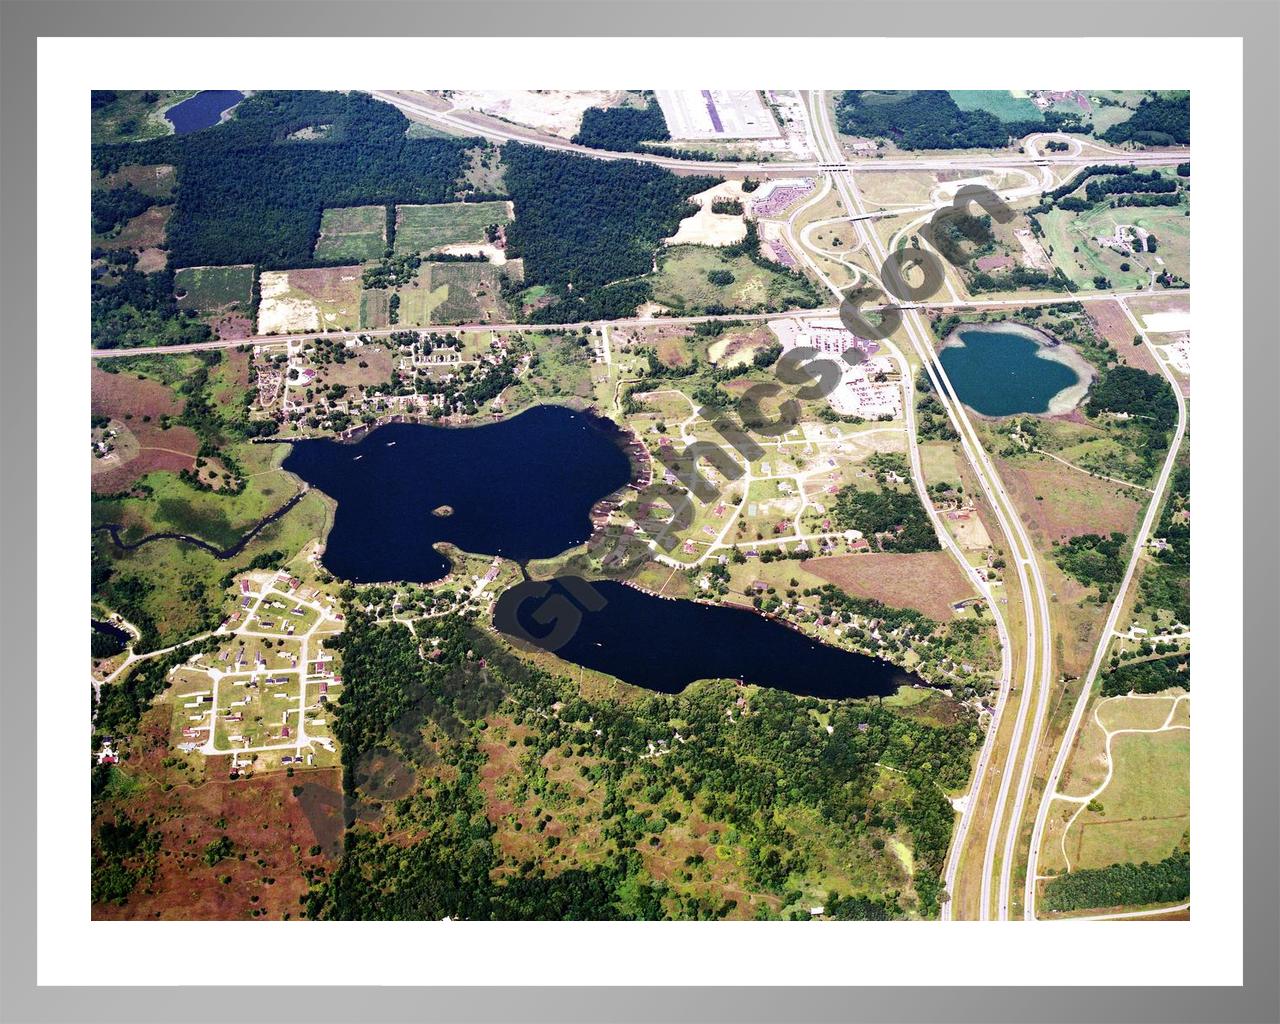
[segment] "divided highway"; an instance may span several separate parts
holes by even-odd
[[[1030,697],[1039,684],[1041,705],[1047,704],[1047,686],[1050,672],[1048,602],[1035,553],[1018,514],[934,351],[928,328],[915,306],[904,308],[903,325],[941,404],[959,435],[962,448],[1007,541],[1024,599],[1026,646],[1019,708],[1014,737],[1002,776],[985,853],[979,918],[987,919],[991,908],[990,884],[1005,805],[1025,726]],[[1007,701],[1014,690],[1011,679],[1003,689],[982,750],[969,796],[962,810],[946,872],[953,884],[974,813],[994,750]],[[824,93],[814,91],[809,98],[809,110],[816,145],[835,163],[840,157],[838,137]],[[833,175],[850,214],[865,214],[865,206],[849,172]],[[881,261],[888,255],[882,240],[859,219],[854,225],[872,256]],[[1002,901],[1001,916],[1005,916],[1007,901]],[[947,903],[943,916],[949,916],[951,906]],[[1010,827],[1016,832],[1016,816]]]

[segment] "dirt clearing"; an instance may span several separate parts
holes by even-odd
[[[676,234],[664,241],[669,245],[698,244],[717,246],[733,245],[746,237],[746,224],[743,214],[726,214],[713,212],[713,206],[716,200],[734,200],[741,202],[742,196],[741,181],[726,181],[691,197],[690,201],[699,205],[700,209],[695,215],[683,219]]]

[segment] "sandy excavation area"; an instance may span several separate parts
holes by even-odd
[[[287,271],[263,271],[260,276],[261,301],[259,306],[258,329],[260,334],[305,332],[318,330],[320,326],[319,310],[315,302],[290,294],[289,276]]]
[[[668,245],[697,244],[716,246],[730,245],[740,241],[747,235],[744,215],[720,214],[711,212],[713,203],[716,199],[734,199],[742,201],[741,181],[725,181],[689,199],[700,206],[698,213],[682,220],[676,234],[665,240]]]
[[[507,258],[504,250],[495,245],[487,244],[453,244],[440,247],[437,251],[450,255],[467,256],[484,256],[488,262],[494,265],[503,265],[507,264]]]
[[[626,104],[632,95],[624,90],[569,91],[551,90],[464,90],[452,92],[449,97],[455,107],[470,109],[534,128],[569,140],[580,128],[583,112],[590,107],[612,107]]]

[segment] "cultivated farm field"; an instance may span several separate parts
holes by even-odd
[[[359,206],[361,207],[328,208],[323,211],[314,253],[316,260],[341,260],[364,261],[375,259],[383,255],[386,247],[386,209],[381,206]]]
[[[253,265],[238,266],[198,267],[181,268],[175,272],[174,281],[178,305],[184,309],[192,309],[202,313],[219,313],[233,308],[247,311],[252,300]]]
[[[512,218],[511,203],[505,200],[475,203],[453,203],[430,205],[402,205],[397,207],[397,215],[394,246],[395,253],[427,252],[440,247],[461,244],[477,244],[485,242],[485,229],[490,225],[508,223]]]

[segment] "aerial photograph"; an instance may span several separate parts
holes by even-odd
[[[94,920],[705,921],[1191,920],[1190,720],[1190,92],[1087,89],[93,91],[91,103],[90,646],[91,915]]]

